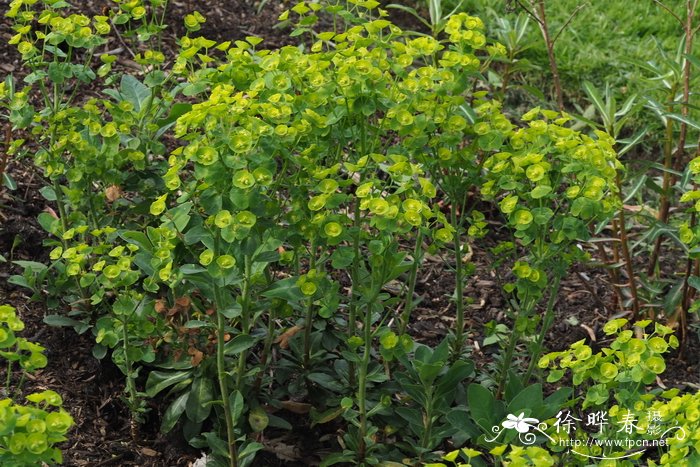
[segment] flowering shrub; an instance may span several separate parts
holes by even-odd
[[[26,399],[31,404],[18,404],[12,396],[0,399],[0,459],[4,465],[29,466],[44,462],[62,463],[62,452],[53,445],[68,440],[65,436],[73,424],[73,419],[62,407],[62,398],[51,389],[26,395]],[[24,324],[17,316],[14,308],[3,304],[0,308],[0,354],[8,363],[8,371],[12,371],[13,365],[16,361],[24,372],[32,372],[47,365],[47,360],[43,353],[44,348],[21,337],[17,337],[15,333],[24,330]],[[20,390],[11,386],[11,378],[8,374],[8,383],[4,389],[8,395]]]
[[[109,355],[125,375],[125,400],[133,415],[133,437],[150,398],[163,393],[169,402],[160,425],[165,433],[181,423],[190,445],[210,449],[212,462],[234,466],[253,465],[267,427],[290,428],[287,421],[267,410],[291,399],[310,401],[313,424],[344,420],[339,450],[324,460],[324,465],[345,462],[373,465],[407,458],[416,463],[439,461],[444,443],[473,440],[502,463],[547,465],[562,457],[537,446],[490,445],[476,426],[458,421],[451,412],[477,419],[487,410],[473,402],[486,401],[496,414],[534,400],[547,418],[566,390],[544,400],[541,384],[529,384],[549,328],[560,280],[572,263],[585,257],[576,243],[588,238],[591,224],[606,219],[619,207],[616,180],[620,166],[609,136],[599,131],[589,136],[569,128],[567,115],[535,108],[515,124],[489,95],[475,86],[491,61],[504,53],[503,47],[486,38],[481,19],[461,12],[444,18],[437,37],[411,35],[391,23],[375,2],[350,1],[346,6],[301,1],[280,18],[295,25],[294,36],[309,34],[308,46],[265,50],[259,38],[220,43],[193,35],[206,19],[199,13],[188,14],[173,67],[165,69],[163,54],[147,43],[158,36],[158,23],[142,21],[164,3],[120,2],[105,16],[68,15],[62,2],[13,1],[9,16],[15,20],[15,42],[31,72],[28,81],[45,100],[38,110],[29,105],[31,88],[17,90],[11,78],[0,88],[0,99],[14,127],[29,130],[41,147],[33,158],[50,182],[41,192],[58,206],[57,214],[42,213],[39,220],[49,233],[51,268],[36,276],[31,268],[13,281],[38,288],[45,280],[57,306],[59,293],[74,306],[68,314],[48,316],[47,321],[94,332],[96,358]],[[472,375],[473,365],[467,361],[464,279],[473,268],[465,254],[468,244],[486,235],[488,222],[476,205],[497,204],[511,237],[494,248],[499,263],[512,265],[513,281],[504,287],[513,304],[515,325],[505,349],[495,395],[487,388],[466,391],[462,382]],[[655,335],[637,339],[619,337],[609,353],[595,355],[580,341],[569,351],[543,357],[542,366],[559,361],[548,377],[556,382],[571,367],[575,386],[592,379],[585,404],[600,405],[615,391],[620,403],[639,400],[642,387],[664,369],[659,355],[675,344],[666,327],[658,327]],[[455,325],[450,337],[435,349],[415,344],[407,334],[418,270],[424,249],[450,258],[455,272]],[[95,71],[92,57],[116,26],[138,44],[143,76],[115,73],[115,56],[102,55]],[[521,336],[531,343],[531,362],[523,378],[510,369]],[[79,102],[70,88],[97,80],[99,95]],[[477,451],[465,449],[445,458],[481,462]],[[311,30],[322,14],[333,20],[333,31]],[[408,275],[406,290],[388,293],[390,283]],[[536,311],[544,297],[549,298],[541,324]],[[632,355],[641,350],[645,365],[634,366]]]

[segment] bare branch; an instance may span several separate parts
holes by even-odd
[[[683,26],[685,25],[684,21],[668,7],[659,0],[653,0],[654,2],[664,9],[669,13]]]
[[[579,5],[571,14],[567,20],[554,37],[552,41],[552,44],[556,43],[557,40],[561,34],[579,12],[581,10],[589,4],[585,3],[580,5]]]
[[[531,17],[541,25],[542,25],[542,21],[540,17],[533,11],[528,8],[521,0],[515,0],[518,5]]]

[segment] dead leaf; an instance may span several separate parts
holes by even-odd
[[[145,447],[144,447],[140,449],[140,450],[143,455],[151,457],[156,457],[160,455],[160,453],[152,449]]]
[[[123,193],[120,187],[116,185],[112,185],[108,187],[107,187],[105,191],[105,195],[106,199],[110,202],[113,202],[121,198]]]
[[[192,366],[198,366],[201,362],[202,361],[204,356],[203,352],[191,346],[188,350],[188,354],[192,357],[191,362]]]
[[[289,340],[295,335],[303,329],[303,327],[295,325],[283,333],[275,339],[274,343],[279,345],[281,349],[287,349],[289,346]]]
[[[266,440],[264,443],[264,447],[266,451],[274,453],[280,460],[292,462],[301,459],[299,448],[294,445],[284,443],[282,438]]]
[[[289,400],[287,401],[281,401],[280,404],[282,408],[293,413],[302,415],[309,413],[312,407],[311,404],[299,402]]]
[[[154,307],[155,311],[160,314],[164,314],[167,310],[167,306],[164,299],[160,299],[155,302]]]
[[[178,298],[175,300],[175,304],[183,309],[186,313],[187,310],[188,312],[191,305],[191,300],[188,296],[185,296]]]
[[[59,217],[54,210],[50,207],[45,207],[44,212],[46,212],[51,215],[54,219],[59,219]]]

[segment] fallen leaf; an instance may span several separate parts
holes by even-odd
[[[45,207],[44,212],[46,212],[51,215],[54,219],[59,219],[59,217],[54,210],[50,207]]]
[[[122,193],[123,193],[120,187],[116,185],[111,185],[105,189],[105,195],[106,199],[110,202],[113,202],[117,200],[122,197]]]
[[[152,449],[145,447],[144,447],[140,450],[143,455],[151,457],[155,457],[160,455],[160,453]]]
[[[161,314],[165,313],[167,309],[167,306],[164,299],[160,299],[155,302],[154,307],[155,311],[160,314]]]
[[[299,402],[289,400],[287,401],[281,401],[280,404],[282,408],[286,410],[296,414],[300,414],[300,415],[309,413],[312,407],[311,404]]]
[[[188,350],[188,354],[192,357],[191,362],[192,366],[198,366],[201,362],[202,361],[204,356],[203,352],[191,346]]]
[[[303,327],[295,325],[283,333],[275,339],[274,343],[279,345],[281,349],[287,349],[289,346],[289,340],[295,335],[303,329]]]

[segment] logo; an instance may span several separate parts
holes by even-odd
[[[518,434],[518,438],[523,445],[532,445],[538,442],[548,442],[551,446],[568,447],[570,452],[582,457],[601,460],[616,460],[634,456],[651,447],[666,447],[670,438],[682,440],[688,435],[681,426],[662,423],[661,412],[649,410],[643,415],[646,419],[644,424],[639,422],[645,419],[629,410],[624,410],[619,420],[610,421],[609,412],[601,410],[584,414],[580,419],[569,411],[561,410],[556,416],[556,420],[551,426],[532,417],[526,417],[523,411],[519,415],[509,414],[500,425],[493,426],[491,430],[494,435],[491,439],[484,439],[488,442],[494,442],[505,432],[515,430]],[[600,447],[601,455],[590,455],[592,447]],[[624,454],[614,456],[613,452],[624,448]]]

